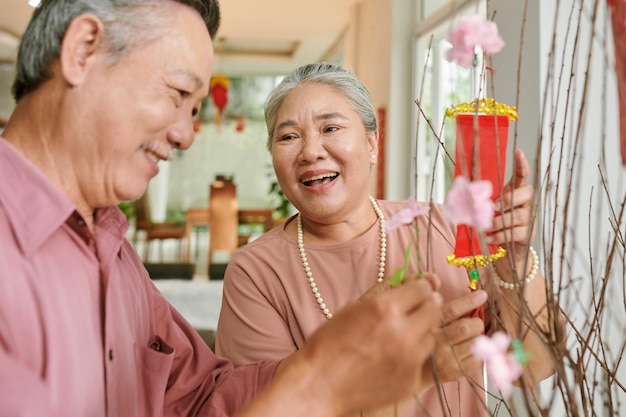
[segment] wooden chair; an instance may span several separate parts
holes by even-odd
[[[238,221],[239,225],[255,225],[259,224],[263,226],[263,232],[266,232],[274,226],[273,211],[271,208],[259,208],[257,209],[243,209],[238,211]],[[238,245],[241,246],[247,243],[251,235],[241,235],[240,233]]]
[[[178,243],[179,254],[178,259],[184,258],[183,253],[183,245],[188,242],[187,232],[184,224],[177,222],[153,222],[151,218],[148,200],[145,193],[141,198],[135,201],[135,211],[136,221],[133,239],[135,246],[136,246],[140,232],[144,234],[144,245],[143,262],[149,262],[149,253],[150,243],[156,239],[160,244],[162,240],[169,239],[176,239]],[[162,244],[159,248],[160,261],[163,261],[163,255]]]
[[[236,191],[236,186],[232,180],[219,178],[211,183],[209,193],[209,242],[208,265],[213,264],[214,252],[219,251],[226,252],[231,254],[238,248],[238,203]]]
[[[209,225],[209,212],[208,208],[190,208],[185,211],[185,223],[187,242],[185,254],[184,258],[186,262],[193,261],[194,263],[197,258],[199,242],[198,229],[203,229],[208,231]],[[192,238],[195,242],[195,252],[192,257],[191,250]]]
[[[238,216],[238,220],[239,224],[262,224],[265,232],[269,230],[274,226],[273,215],[273,210],[270,208],[260,208],[258,209],[245,209],[239,210]]]
[[[242,209],[238,210],[238,240],[237,247],[241,246],[247,243],[251,234],[242,233],[242,229],[239,225],[261,225],[264,232],[272,228],[275,224],[273,217],[273,209],[269,208],[257,208],[253,209]],[[210,210],[207,208],[190,208],[185,212],[187,235],[189,239],[186,248],[186,259],[195,259],[197,256],[197,237],[196,240],[196,253],[191,256],[190,252],[190,240],[195,236],[194,229],[201,228],[209,229],[210,223]]]

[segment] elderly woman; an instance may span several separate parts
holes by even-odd
[[[345,304],[370,291],[384,290],[394,269],[404,265],[405,248],[415,239],[412,228],[404,227],[387,234],[383,223],[406,203],[372,199],[368,192],[369,175],[376,160],[378,145],[377,121],[368,90],[353,74],[337,66],[322,63],[303,66],[290,73],[270,94],[265,107],[269,149],[280,186],[299,213],[237,252],[228,266],[225,277],[223,303],[217,335],[216,351],[239,365],[257,361],[281,358],[300,348],[315,330]],[[417,217],[419,230],[432,230],[431,236],[424,232],[419,243],[420,258],[410,258],[409,271],[427,270],[439,275],[444,300],[442,326],[438,332],[434,366],[424,378],[426,382],[414,399],[379,410],[365,410],[376,415],[397,415],[411,406],[413,415],[487,415],[480,362],[469,350],[477,335],[503,327],[511,334],[519,334],[518,291],[503,288],[495,294],[469,290],[467,271],[448,264],[446,258],[454,250],[455,230],[448,222],[442,207],[434,204],[427,215]],[[534,278],[524,286],[529,313],[537,316],[545,303],[545,283],[541,273],[531,274],[536,268],[536,257],[527,263],[527,241],[532,232],[531,212],[533,189],[528,183],[529,167],[524,155],[519,150],[516,154],[518,168],[507,185],[502,200],[503,214],[497,215],[489,235],[491,243],[508,248],[515,244],[516,268],[511,268],[506,258],[498,261],[497,269],[504,287],[515,287],[514,269]],[[531,383],[540,380],[553,372],[539,338],[524,328],[524,347],[532,356],[525,371]],[[487,325],[470,313],[483,304],[487,310]],[[439,397],[435,384],[441,384],[443,396]],[[513,243],[505,241],[505,232],[514,239]],[[538,321],[546,325],[546,317],[538,317]],[[510,200],[513,187],[515,201]],[[499,287],[485,284],[486,289]]]

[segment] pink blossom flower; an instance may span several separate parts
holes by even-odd
[[[446,208],[451,220],[456,224],[464,224],[475,228],[479,231],[484,231],[488,230],[492,227],[494,214],[494,204],[491,199],[492,191],[492,184],[488,181],[476,181],[470,182],[463,176],[459,176],[454,179],[453,185],[447,196]]]
[[[496,332],[490,337],[479,335],[471,346],[472,353],[478,358],[485,362],[487,372],[493,384],[502,394],[504,398],[509,398],[512,392],[512,383],[521,376],[523,369],[521,365],[514,354],[508,352],[509,347],[512,339],[506,334],[502,332]]]
[[[498,28],[495,22],[489,21],[485,21],[482,28],[482,33],[481,40],[479,44],[482,48],[485,53],[489,54],[493,54],[497,53],[501,51],[505,44],[505,43],[499,34]]]
[[[385,228],[388,233],[394,230],[403,225],[411,224],[414,220],[414,219],[420,215],[425,214],[429,211],[429,206],[420,206],[416,200],[412,197],[407,200],[406,205],[402,209],[397,212],[390,218],[385,221]]]
[[[447,33],[446,40],[452,44],[452,48],[445,52],[445,59],[451,62],[455,62],[460,66],[464,68],[468,68],[472,66],[474,62],[475,52],[476,47],[481,47],[486,54],[493,54],[498,52],[503,48],[505,43],[499,35],[497,25],[493,22],[489,21],[485,21],[481,15],[477,14],[460,18],[456,25]]]

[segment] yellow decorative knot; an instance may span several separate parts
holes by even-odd
[[[471,102],[462,103],[446,110],[446,117],[454,118],[459,114],[472,114],[476,113],[485,114],[491,114],[504,115],[508,116],[509,120],[517,120],[518,116],[516,108],[500,103],[498,103],[492,98],[475,99]]]
[[[447,256],[447,262],[458,267],[463,266],[469,270],[473,269],[477,267],[484,267],[498,259],[502,258],[506,255],[506,251],[503,247],[499,247],[496,253],[488,255],[480,255],[463,257],[457,258],[454,253]]]

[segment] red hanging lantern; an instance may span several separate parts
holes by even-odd
[[[509,121],[506,115],[479,115],[463,114],[456,117],[457,132],[456,161],[454,177],[459,176],[466,172],[465,176],[471,181],[478,180],[486,180],[491,182],[493,191],[492,200],[495,201],[501,188],[501,182],[504,177]],[[466,225],[458,225],[455,251],[456,257],[470,257],[481,253],[476,230]],[[474,123],[476,117],[478,132],[478,141],[474,141]],[[488,251],[492,254],[497,252],[497,248],[490,244]],[[475,154],[478,158],[478,163],[474,164]],[[472,172],[474,166],[478,172]]]
[[[230,84],[229,80],[226,76],[217,75],[213,76],[210,82],[210,92],[213,102],[217,109],[215,119],[218,126],[221,124],[221,116],[228,102],[228,91]]]
[[[484,180],[491,182],[493,191],[492,200],[496,200],[504,185],[504,178],[506,163],[506,153],[508,137],[509,120],[517,120],[517,109],[496,102],[492,99],[481,99],[468,103],[464,103],[446,112],[446,117],[456,117],[455,177],[463,175],[471,181]],[[506,252],[505,248],[488,245],[488,254],[483,254],[479,243],[477,231],[473,228],[464,224],[458,224],[455,246],[455,252],[447,257],[448,262],[457,266],[463,266],[468,270],[469,280],[468,287],[473,291],[478,290],[479,275],[476,267],[482,267],[504,256]],[[479,317],[484,320],[484,307],[480,306],[472,313],[472,317]]]
[[[516,109],[496,102],[492,99],[482,99],[460,105],[447,111],[447,117],[456,117],[456,126],[455,177],[463,175],[471,181],[480,180],[486,180],[491,182],[493,191],[492,200],[496,200],[504,185],[504,180],[508,139],[509,121],[518,119]],[[470,273],[469,287],[473,290],[478,289],[478,274],[475,267],[484,266],[504,256],[506,252],[503,248],[488,244],[488,253],[483,255],[476,230],[468,225],[460,224],[457,228],[457,234],[454,253],[448,256],[448,262],[457,266],[464,266]]]

